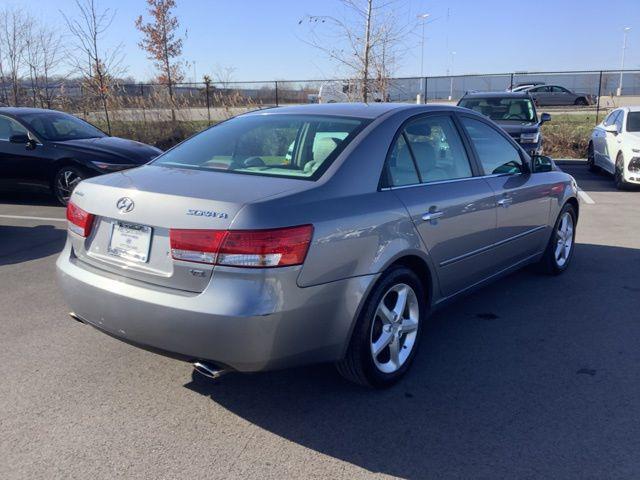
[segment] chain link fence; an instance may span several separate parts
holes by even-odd
[[[61,110],[80,116],[112,134],[135,139],[165,148],[210,125],[246,111],[288,105],[361,101],[363,97],[363,83],[353,79],[333,80],[313,80],[183,83],[171,85],[140,83],[115,83],[102,95],[73,80],[64,80],[44,86],[22,83],[16,87],[0,80],[0,105],[37,107]],[[550,135],[566,139],[556,142],[574,146],[564,148],[579,154],[589,130],[602,119],[607,110],[624,105],[640,105],[640,70],[601,70],[562,72],[521,72],[490,74],[373,79],[367,87],[369,102],[442,103],[454,104],[468,92],[505,91],[525,85],[556,86],[576,94],[557,101],[534,97],[539,106],[537,110],[554,113],[554,121],[550,126],[544,125]]]

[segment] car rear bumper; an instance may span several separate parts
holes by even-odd
[[[212,280],[202,293],[187,293],[149,285],[97,269],[76,259],[68,242],[57,262],[58,280],[69,307],[81,319],[110,335],[141,347],[186,360],[208,360],[239,371],[258,371],[340,359],[344,355],[361,300],[378,276],[372,274],[300,289],[296,282],[301,267],[274,269],[245,269],[216,267]]]

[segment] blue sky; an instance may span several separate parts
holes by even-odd
[[[640,0],[543,0],[529,1],[507,0],[455,0],[447,1],[405,0],[405,18],[414,20],[416,13],[429,12],[434,21],[426,26],[425,75],[445,74],[450,65],[450,51],[456,51],[453,69],[455,74],[523,71],[619,68],[624,25],[634,27],[629,33],[625,66],[640,69]],[[339,0],[178,0],[177,12],[183,29],[189,33],[184,45],[184,60],[195,62],[198,79],[220,66],[234,68],[233,80],[324,79],[341,75],[334,65],[319,52],[301,41],[309,27],[297,23],[306,14],[342,14]],[[111,32],[106,40],[108,44],[123,43],[128,74],[140,81],[153,77],[153,68],[138,47],[139,34],[134,27],[135,18],[145,10],[145,0],[98,0],[99,6],[113,8],[117,13]],[[36,18],[64,29],[60,10],[71,16],[75,11],[74,0],[0,0],[0,4],[21,6]],[[419,75],[420,36],[414,35],[405,39],[406,54],[397,71],[397,76]],[[194,75],[192,68],[187,78]]]

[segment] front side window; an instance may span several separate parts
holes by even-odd
[[[623,111],[620,111],[615,120],[615,124],[617,128],[618,132],[622,132],[623,128],[622,129],[623,125],[624,115]]]
[[[533,122],[537,121],[533,102],[527,98],[498,98],[467,98],[460,101],[459,106],[473,110],[486,116],[495,121],[500,121]]]
[[[640,132],[640,111],[635,111],[633,112],[629,112],[627,116],[627,121],[626,130],[629,132]]]
[[[158,157],[152,164],[168,167],[182,168],[308,179],[316,179],[369,121],[362,119],[322,116],[270,114],[237,117],[204,131]]]
[[[524,167],[518,149],[512,145],[509,141],[493,128],[481,121],[462,116],[462,122],[474,146],[485,174],[487,175],[500,174],[514,174],[524,172]]]
[[[74,116],[57,112],[48,112],[46,113],[40,113],[26,114],[21,117],[37,135],[45,140],[52,141],[63,141],[93,138],[100,138],[106,136],[105,133],[88,123]]]
[[[0,116],[0,140],[9,141],[10,137],[14,135],[27,135],[28,133],[26,129],[19,123],[13,119],[5,116]]]
[[[609,114],[605,119],[603,122],[603,126],[608,126],[614,124],[618,115],[620,114],[620,110],[615,110]]]

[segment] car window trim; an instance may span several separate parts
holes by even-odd
[[[455,113],[460,117],[465,117],[479,121],[491,128],[504,138],[516,149],[524,167],[524,171],[516,173],[510,173],[490,174],[486,173],[476,149],[468,133],[464,127],[460,119],[461,126],[464,128],[464,133],[467,137],[473,151],[479,167],[481,168],[481,177],[511,176],[527,174],[531,174],[531,168],[528,161],[528,155],[524,156],[522,148],[505,132],[500,129],[495,127],[480,116],[472,115],[465,112],[459,112]]]
[[[461,130],[462,126],[458,123],[455,111],[420,112],[404,120],[395,133],[393,139],[388,148],[384,164],[380,177],[378,191],[384,191],[399,188],[403,188],[430,185],[438,183],[445,183],[476,178],[483,176],[481,171],[476,164],[475,159],[469,149],[469,145],[466,138]],[[448,116],[451,120],[462,142],[472,173],[471,177],[466,177],[459,179],[453,179],[437,181],[423,182],[421,177],[413,151],[405,134],[405,128],[408,123],[423,118],[436,116]],[[419,182],[412,184],[396,186],[390,185],[391,179],[389,168],[389,158],[398,139],[401,135],[404,136],[405,142],[409,147],[409,149]]]

